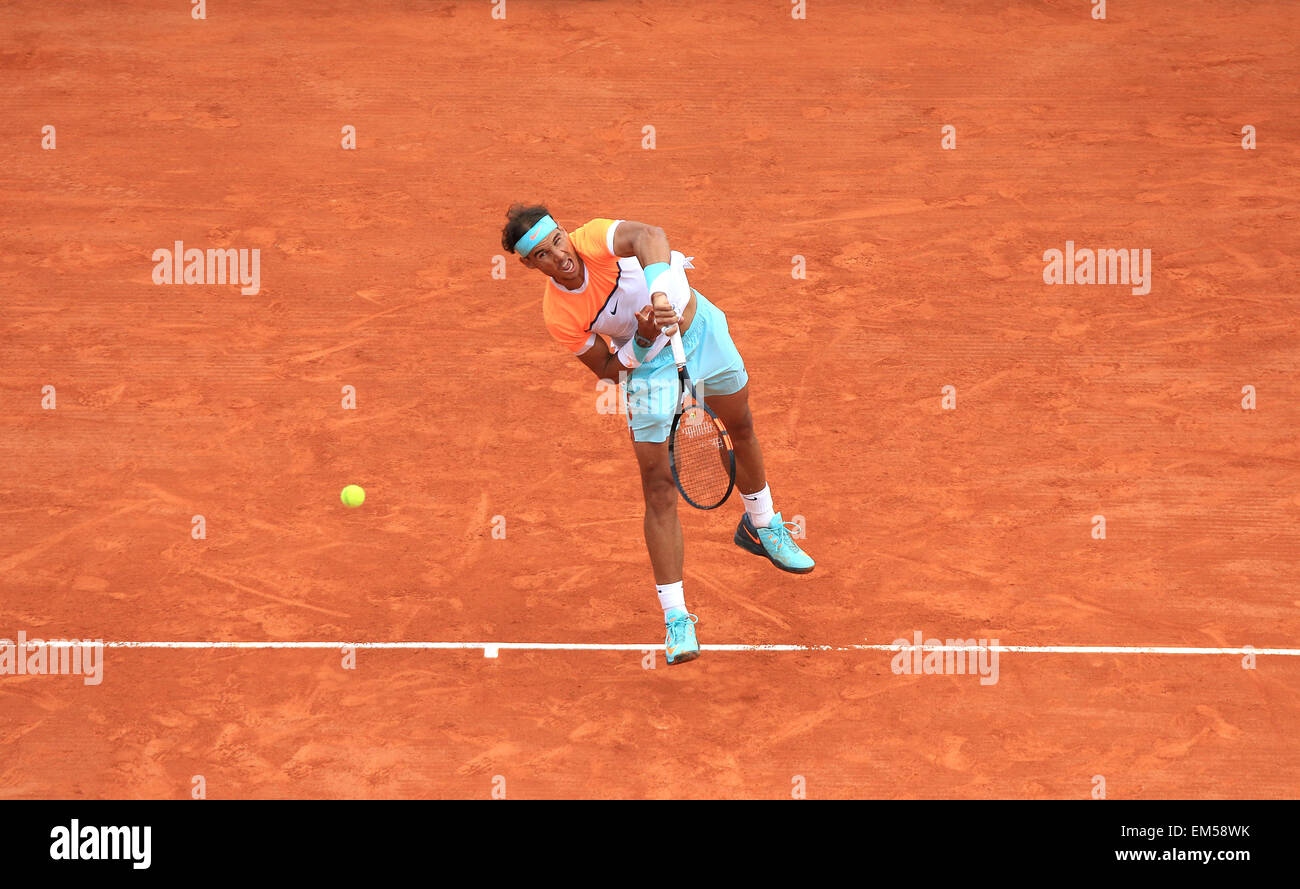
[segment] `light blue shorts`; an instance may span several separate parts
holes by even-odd
[[[696,313],[690,328],[682,338],[687,358],[687,371],[701,398],[734,394],[748,383],[748,375],[742,359],[731,338],[725,314],[693,289],[697,302]],[[636,442],[662,442],[667,440],[680,395],[680,384],[670,345],[665,347],[654,359],[630,372],[627,384],[627,409],[629,426]]]

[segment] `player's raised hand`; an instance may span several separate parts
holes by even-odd
[[[681,319],[673,308],[666,294],[662,292],[655,292],[651,298],[655,321],[659,329],[669,331],[680,323]]]

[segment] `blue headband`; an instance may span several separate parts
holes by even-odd
[[[534,224],[515,244],[515,250],[522,256],[527,256],[535,246],[539,243],[541,239],[549,234],[558,227],[556,223],[550,215],[545,215]]]

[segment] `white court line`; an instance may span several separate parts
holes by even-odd
[[[52,647],[90,646],[100,644],[105,648],[172,649],[351,649],[462,650],[483,650],[486,657],[495,657],[498,650],[577,651],[636,651],[663,650],[663,643],[540,643],[498,642],[357,642],[263,641],[259,642],[163,641],[110,641],[99,643],[92,640],[52,640],[43,644]],[[989,651],[1013,653],[1056,654],[1256,655],[1300,656],[1300,648],[1206,647],[1096,645],[930,645],[894,644],[815,645],[774,644],[701,644],[701,649],[707,651],[758,652],[798,651]]]

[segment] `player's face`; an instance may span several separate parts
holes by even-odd
[[[566,230],[558,226],[524,258],[524,265],[538,270],[552,278],[560,281],[571,280],[581,274],[581,260],[572,248]]]

